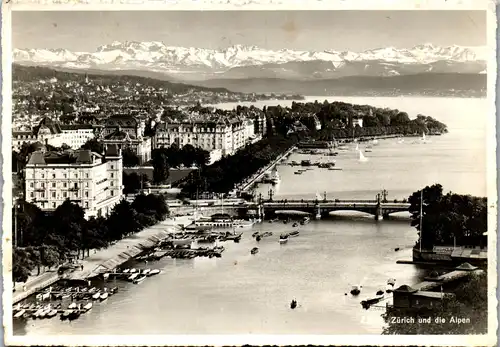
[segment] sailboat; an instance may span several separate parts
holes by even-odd
[[[421,141],[423,143],[428,143],[432,142],[430,140],[426,138],[426,136],[424,132],[422,132],[422,136]]]
[[[355,150],[358,151],[359,151],[359,145],[360,144],[356,143],[356,147]]]
[[[363,155],[363,154],[361,150],[358,150],[359,154],[359,161],[361,162],[365,162],[369,160]]]

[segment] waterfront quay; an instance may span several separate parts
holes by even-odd
[[[106,249],[96,250],[87,258],[78,262],[78,265],[74,271],[60,275],[56,272],[47,272],[39,276],[29,278],[25,284],[16,286],[16,290],[13,294],[13,303],[15,304],[34,294],[40,290],[49,286],[62,279],[86,279],[96,275],[103,269],[114,265],[115,267],[120,265],[131,259],[147,247],[158,241],[166,236],[168,228],[173,229],[174,224],[172,220],[167,220],[139,232],[132,236],[120,240]]]
[[[247,192],[256,184],[260,181],[267,171],[272,169],[279,163],[285,159],[297,149],[297,147],[293,146],[282,154],[268,165],[263,168],[256,173],[250,178],[244,182],[242,182],[236,189],[240,192]]]

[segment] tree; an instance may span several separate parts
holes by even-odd
[[[183,163],[185,167],[191,167],[195,161],[195,157],[196,151],[194,147],[190,144],[186,144],[182,149],[180,153],[182,159],[182,163]]]
[[[411,214],[411,225],[416,227],[419,232],[422,230],[422,248],[431,250],[434,245],[452,245],[456,243],[457,245],[480,246],[483,233],[487,231],[487,202],[486,198],[475,197],[450,193],[443,195],[442,185],[436,184],[432,186],[428,186],[423,189],[423,200],[422,211],[423,209],[422,227],[420,224],[421,191],[418,191],[412,194],[408,199],[410,206],[409,210]]]
[[[125,148],[122,152],[123,161],[123,165],[126,167],[134,167],[139,165],[140,164],[140,160],[138,156],[129,148]]]
[[[164,151],[155,149],[152,153],[153,176],[153,180],[155,184],[160,184],[166,181],[169,175],[169,169],[166,155]]]
[[[26,282],[31,273],[35,266],[32,256],[29,251],[24,248],[17,247],[13,249],[13,263],[12,274],[14,282]]]
[[[60,204],[56,209],[53,215],[52,221],[54,228],[55,236],[62,239],[66,249],[70,251],[77,251],[79,256],[80,250],[84,256],[84,251],[86,247],[83,241],[86,221],[84,217],[85,213],[82,207],[67,200]]]
[[[182,162],[182,159],[180,150],[178,146],[174,143],[168,148],[164,152],[167,158],[168,163],[169,167],[179,167]]]
[[[81,149],[90,150],[93,152],[100,154],[104,153],[104,145],[99,141],[95,138],[91,139],[90,139],[83,145],[82,145]]]
[[[138,221],[137,212],[132,208],[130,203],[126,200],[122,200],[117,204],[115,205],[110,214],[107,220],[106,226],[108,231],[109,237],[112,240],[119,240],[126,236],[137,232],[141,230],[141,226]]]
[[[133,172],[129,174],[123,173],[123,179],[124,191],[123,189],[124,194],[134,194],[144,187],[145,184],[149,182],[149,179],[147,175],[143,174],[138,174],[134,172]]]
[[[97,217],[91,216],[85,224],[84,246],[87,250],[87,255],[89,255],[90,249],[101,249],[107,247],[109,243],[108,232],[106,221],[104,217]]]

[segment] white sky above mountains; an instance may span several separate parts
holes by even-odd
[[[464,46],[486,46],[486,13],[481,11],[245,11],[223,12],[219,11],[195,12],[164,11],[150,12],[127,11],[115,12],[75,11],[69,12],[12,12],[12,48],[63,48],[68,50],[93,52],[99,46],[118,41],[163,41],[165,45],[217,49],[222,49],[236,44],[257,46],[268,49],[322,50],[331,49],[338,51],[361,51],[384,47],[408,48],[425,43],[443,46],[457,45]]]

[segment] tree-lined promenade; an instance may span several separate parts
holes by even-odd
[[[13,231],[13,235],[17,235],[17,239],[14,240],[17,246],[13,250],[13,281],[18,282],[24,282],[35,269],[38,275],[43,267],[53,267],[66,262],[74,257],[83,259],[93,249],[103,249],[115,242],[164,220],[168,214],[168,206],[163,196],[150,194],[151,195],[138,195],[132,203],[123,200],[115,206],[109,215],[105,217],[92,217],[87,220],[84,216],[84,210],[79,206],[67,200],[52,213],[44,213],[35,205],[25,202],[21,203],[20,213],[13,212],[13,216],[18,219],[14,225],[18,229]]]

